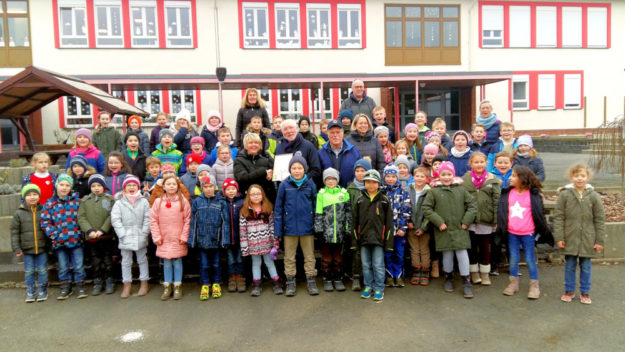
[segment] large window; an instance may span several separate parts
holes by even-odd
[[[191,113],[191,118],[192,122],[196,123],[196,111],[195,90],[169,90],[170,100],[170,114],[175,115],[179,112],[184,108]]]
[[[149,117],[144,118],[144,122],[149,123],[156,123],[156,116],[158,112],[163,111],[162,104],[162,98],[161,91],[156,90],[152,91],[147,91],[135,91],[135,106],[145,111],[151,113]]]
[[[192,47],[193,43],[192,32],[191,7],[190,2],[184,1],[165,1],[166,24],[167,28],[167,47]]]
[[[512,108],[515,110],[548,110],[571,109],[583,109],[583,71],[516,71],[514,73],[511,85],[512,91]]]
[[[276,48],[300,48],[299,10],[299,4],[295,3],[278,3],[275,5],[276,19],[275,23],[276,29]]]
[[[386,65],[445,65],[460,64],[459,6],[415,5],[399,5],[387,4],[385,8],[385,38],[386,48],[385,53]]]
[[[323,88],[323,99],[321,105],[320,102],[321,89],[312,90],[313,98],[313,104],[314,114],[315,120],[326,119],[333,120],[333,114],[332,105],[333,107],[332,93],[330,88]],[[323,115],[321,115],[321,109],[322,105],[324,110]]]
[[[307,46],[310,48],[331,48],[331,29],[330,6],[329,4],[307,4],[307,14],[308,36],[307,34],[308,41]]]
[[[63,0],[59,2],[59,17],[60,39],[60,43],[62,47],[88,47],[86,12],[85,0],[71,1]]]
[[[157,10],[155,1],[131,1],[131,11],[130,9],[131,23],[132,45],[134,47],[158,47],[158,31]]]
[[[338,4],[338,48],[362,48],[361,8],[361,4]]]
[[[243,3],[244,39],[244,48],[269,48],[268,14],[267,3]]]
[[[302,94],[301,90],[297,89],[279,89],[279,115],[289,119],[297,119],[303,111],[302,106]]]
[[[564,109],[577,109],[581,107],[581,85],[582,87],[581,78],[581,74],[564,74]]]
[[[29,5],[27,1],[0,1],[0,67],[23,67],[32,64],[32,57],[30,45],[29,16]]]
[[[536,47],[557,47],[557,8],[554,6],[536,6]]]
[[[96,42],[98,47],[122,47],[123,45],[122,15],[121,2],[120,0],[97,0],[94,2],[95,10]]]

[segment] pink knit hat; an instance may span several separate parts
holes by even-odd
[[[203,148],[205,145],[205,139],[200,136],[196,136],[191,138],[190,143],[191,145],[197,143],[201,144]]]
[[[439,148],[437,145],[430,143],[428,143],[424,148],[423,152],[426,153],[433,154],[437,154],[439,150]]]
[[[438,172],[439,172],[439,176],[443,171],[450,171],[455,177],[455,168],[452,162],[446,161],[440,164]]]
[[[408,130],[414,128],[418,130],[418,126],[414,123],[409,123],[405,125],[404,132],[406,134]]]
[[[77,137],[81,135],[87,137],[91,142],[92,138],[92,134],[90,130],[85,128],[79,128],[75,133],[75,137]]]
[[[133,183],[140,187],[140,181],[136,176],[132,175],[127,175],[124,179],[122,186],[122,189],[125,189],[126,185]]]

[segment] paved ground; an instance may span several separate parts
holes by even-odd
[[[511,298],[500,294],[508,278],[504,276],[495,278],[493,287],[476,287],[474,300],[463,299],[460,292],[444,293],[439,279],[428,287],[408,287],[400,289],[387,289],[385,300],[381,303],[360,299],[355,292],[324,293],[316,297],[309,297],[300,283],[296,297],[273,296],[267,284],[261,298],[252,298],[247,294],[225,294],[220,300],[198,301],[199,286],[185,283],[185,297],[180,301],[160,302],[160,288],[154,286],[147,297],[122,300],[117,295],[95,297],[79,300],[74,297],[68,301],[60,302],[53,299],[43,303],[26,304],[22,302],[24,291],[17,289],[0,289],[1,339],[4,351],[33,351],[42,347],[49,351],[241,351],[292,350],[299,351],[334,350],[355,351],[390,350],[405,351],[622,351],[625,344],[625,301],[623,294],[625,287],[625,265],[593,265],[593,305],[581,305],[578,300],[568,304],[558,301],[562,290],[563,266],[540,266],[540,273],[543,296],[537,301],[526,300],[527,274],[521,277],[521,293]],[[122,335],[140,331],[142,338],[134,342],[121,342]],[[52,288],[51,294],[56,295],[58,288]]]

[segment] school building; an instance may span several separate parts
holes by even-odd
[[[625,33],[625,1],[597,1],[355,0],[2,0],[0,11],[0,79],[5,79],[30,65],[81,78],[152,114],[143,126],[151,126],[158,110],[174,114],[186,106],[199,126],[208,110],[222,109],[226,123],[233,127],[245,87],[259,88],[270,115],[296,117],[301,114],[319,119],[336,117],[341,101],[348,97],[353,78],[364,80],[368,95],[386,108],[390,120],[399,121],[401,127],[413,119],[417,109],[426,111],[431,118],[441,116],[447,121],[449,130],[468,129],[478,114],[478,101],[488,98],[500,120],[513,121],[518,130],[531,130],[552,133],[579,133],[623,115],[625,95],[625,43],[619,35]],[[65,97],[43,108],[35,117],[34,138],[38,143],[57,144],[56,133],[94,125],[97,108],[75,97]],[[2,142],[5,147],[20,143],[16,129],[7,121],[2,119]],[[221,83],[216,76],[216,67],[226,67],[228,76]]]

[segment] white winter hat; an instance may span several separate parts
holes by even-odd
[[[182,109],[176,116],[176,117],[175,121],[177,122],[181,119],[187,120],[189,123],[190,125],[191,121],[191,116],[190,112],[186,109]]]

